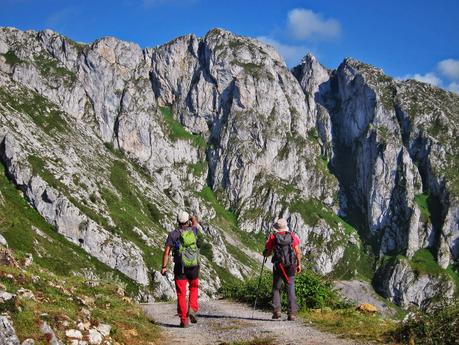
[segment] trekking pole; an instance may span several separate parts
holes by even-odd
[[[264,266],[267,260],[267,256],[264,256],[263,262],[262,265],[259,279],[256,294],[256,296],[253,309],[252,316],[252,320],[254,317],[254,311],[255,313],[258,298],[260,286],[261,284],[262,277]]]

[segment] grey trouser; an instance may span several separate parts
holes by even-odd
[[[287,283],[285,278],[283,274],[277,266],[276,264],[273,269],[273,289],[272,293],[273,301],[273,312],[281,312],[281,305],[280,290],[282,286],[282,282],[284,281],[287,288],[288,306],[288,313],[291,314],[298,312],[298,307],[296,303],[295,286],[294,282],[295,280],[295,275],[289,276],[289,282]],[[287,269],[287,275],[290,275]]]

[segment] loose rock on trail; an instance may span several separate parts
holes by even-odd
[[[142,307],[150,318],[162,328],[165,343],[169,344],[194,345],[224,345],[239,341],[249,341],[257,339],[266,339],[266,344],[273,345],[301,345],[305,344],[312,345],[318,344],[341,345],[355,344],[354,341],[341,339],[333,335],[321,332],[307,325],[300,320],[288,322],[285,313],[280,320],[271,320],[271,313],[258,310],[254,312],[248,305],[222,300],[201,302],[197,324],[191,324],[187,329],[180,328],[175,303],[161,303],[143,304]]]

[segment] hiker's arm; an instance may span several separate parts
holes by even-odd
[[[265,248],[263,252],[263,256],[265,257],[269,257],[272,253],[272,252],[274,245],[273,238],[270,236],[266,242],[265,244]]]
[[[164,276],[167,270],[167,266],[169,259],[170,250],[170,246],[166,245],[164,251],[163,255],[162,264],[161,274]]]
[[[302,269],[301,268],[301,252],[299,246],[300,245],[298,245],[294,247],[295,255],[296,253],[297,265],[297,270],[296,268],[297,273],[300,273]]]

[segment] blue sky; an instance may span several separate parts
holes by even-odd
[[[459,1],[455,0],[398,0],[373,1],[365,0],[243,0],[218,1],[214,0],[123,0],[116,1],[94,0],[67,1],[63,0],[0,0],[0,26],[13,26],[18,28],[39,30],[50,28],[78,41],[90,42],[103,36],[114,36],[137,43],[143,47],[155,46],[166,42],[180,35],[191,33],[202,36],[213,27],[221,27],[239,34],[261,39],[275,46],[285,58],[289,66],[296,65],[309,50],[327,67],[335,69],[345,57],[353,57],[384,69],[386,73],[394,77],[405,78],[410,77],[425,81],[459,92]]]

